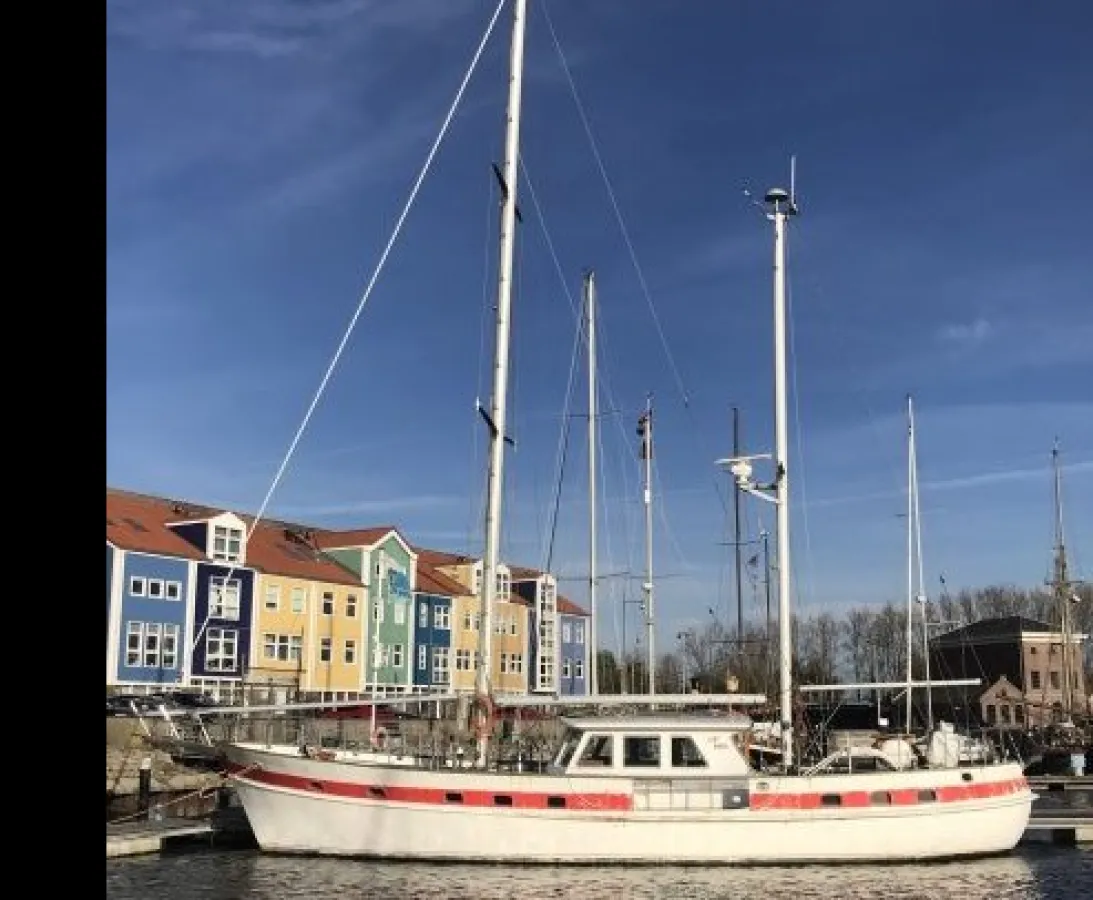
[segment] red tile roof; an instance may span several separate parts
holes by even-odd
[[[476,557],[414,546],[414,550],[418,555],[419,562],[423,561],[434,567],[441,566],[450,566],[472,564],[480,560]]]
[[[190,543],[164,526],[176,515],[170,502],[108,489],[106,497],[106,539],[121,549],[191,559],[205,559],[204,554]]]
[[[557,601],[557,608],[559,613],[570,615],[588,617],[589,613],[579,606],[563,596],[558,596]]]
[[[419,557],[417,569],[417,591],[451,597],[464,596],[471,596],[471,591],[464,585],[428,564],[422,562]]]
[[[409,543],[396,526],[381,526],[369,528],[346,530],[312,529],[317,543],[324,548],[340,548],[362,546],[371,546],[394,531],[409,547]]]
[[[260,522],[248,538],[246,553],[246,564],[264,573],[338,584],[361,586],[361,578],[354,573],[323,554],[317,545],[297,536],[287,529]],[[250,526],[254,520],[250,517],[242,517]]]
[[[521,566],[511,566],[510,569],[512,580],[533,580],[538,578],[545,573],[537,569]]]

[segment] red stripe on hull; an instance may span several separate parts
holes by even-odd
[[[312,778],[234,765],[230,768],[233,773],[243,773],[246,779],[285,788],[338,797],[419,804],[544,810],[549,809],[566,809],[586,811],[626,811],[632,809],[632,797],[621,794],[510,792],[475,790],[451,790],[436,788],[366,784]]]

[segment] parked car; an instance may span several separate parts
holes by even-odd
[[[361,706],[342,706],[331,709],[320,710],[317,714],[319,718],[330,719],[370,719],[372,715],[371,705],[363,705]],[[389,726],[401,721],[417,719],[417,715],[401,707],[397,707],[379,703],[376,707],[376,725]]]

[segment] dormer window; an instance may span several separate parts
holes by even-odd
[[[243,533],[242,529],[219,525],[215,525],[214,528],[212,558],[218,561],[233,563],[240,563],[242,556],[242,549]]]

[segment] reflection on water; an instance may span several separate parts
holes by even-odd
[[[206,852],[107,861],[107,900],[189,900],[196,897],[205,900],[351,900],[361,898],[512,900],[516,898],[579,898],[585,900],[739,900],[743,896],[780,898],[862,900],[883,895],[887,900],[929,898],[952,900],[1085,900],[1093,895],[1093,852],[1045,847],[1001,858],[923,865],[757,868],[635,867],[629,868],[472,866],[393,863],[269,856],[250,852]]]

